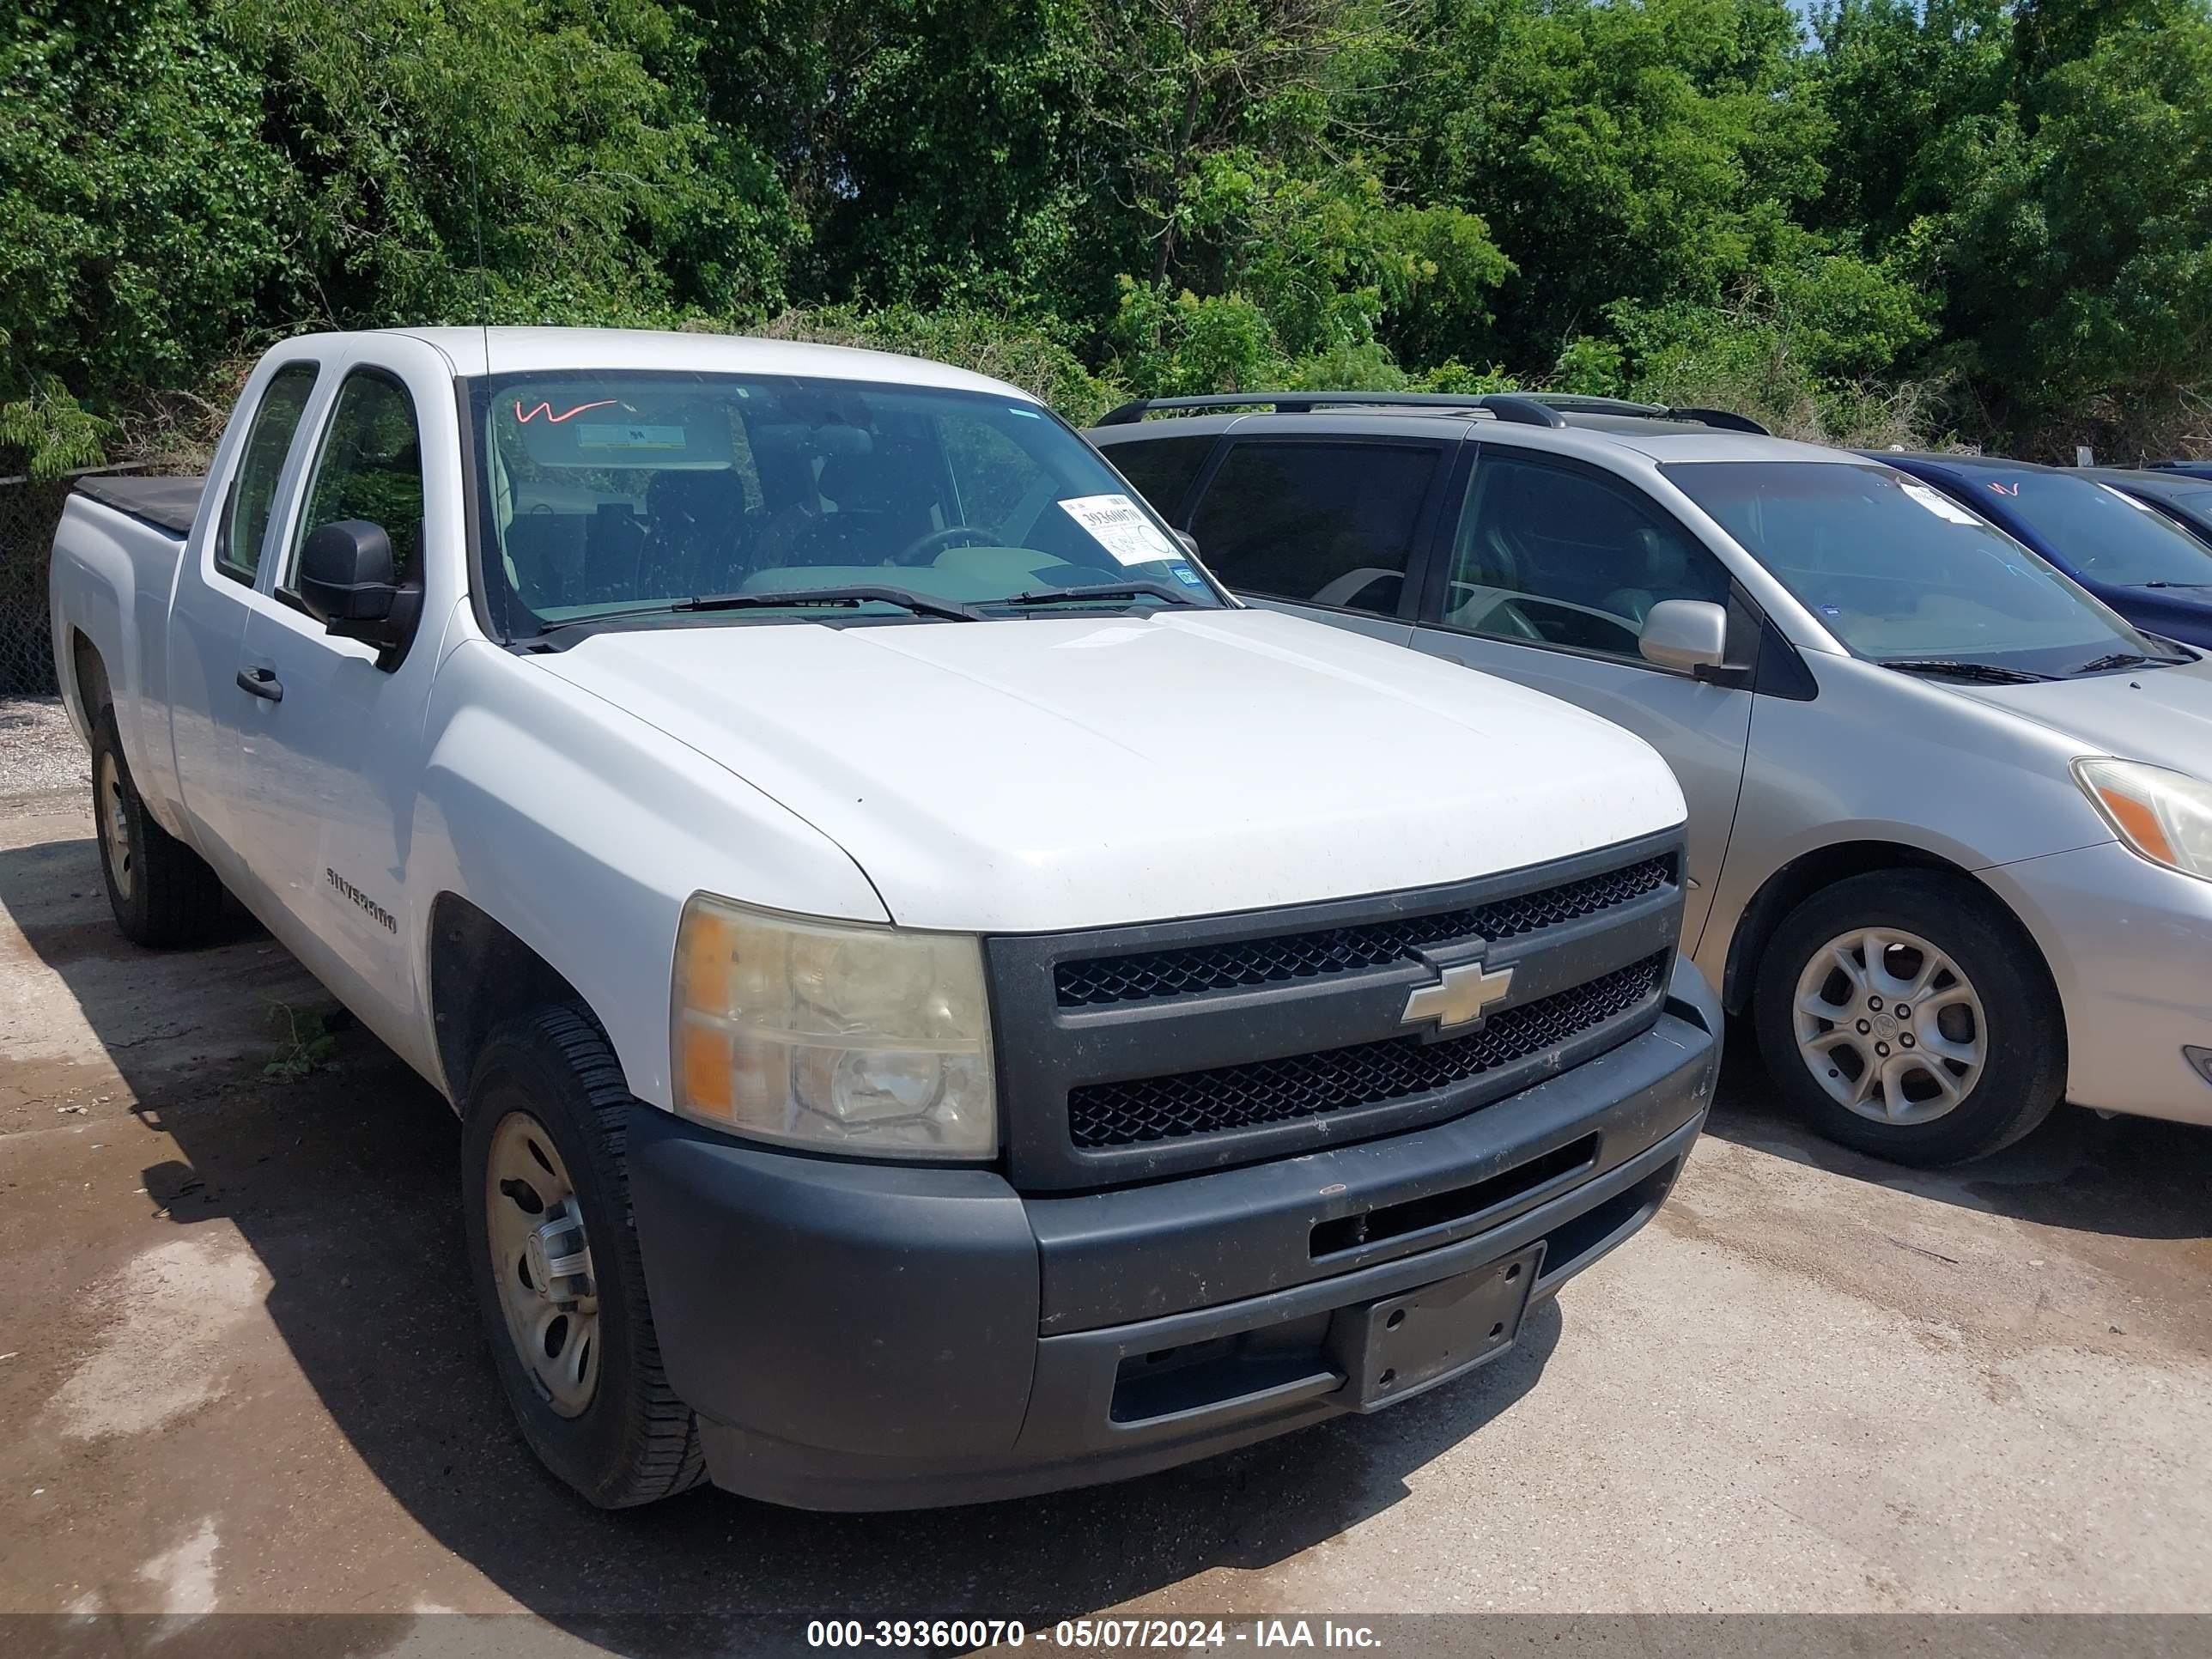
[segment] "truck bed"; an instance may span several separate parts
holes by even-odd
[[[181,539],[189,535],[206,483],[205,476],[152,477],[122,475],[96,475],[80,479],[75,487],[79,493]]]

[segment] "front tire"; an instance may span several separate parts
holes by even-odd
[[[131,776],[112,706],[101,708],[94,724],[91,750],[95,825],[104,878],[112,912],[125,937],[143,946],[170,948],[202,944],[216,934],[222,922],[224,895],[219,878],[194,850],[167,832],[149,814]]]
[[[1841,882],[1808,898],[1784,920],[1765,950],[1755,990],[1754,1024],[1769,1069],[1784,1097],[1827,1138],[1895,1163],[1934,1167],[1980,1157],[2016,1141],[2040,1123],[2061,1097],[2066,1069],[2063,1008],[2039,955],[2017,923],[1970,879],[1938,871],[1876,871]]]
[[[611,1510],[654,1502],[700,1483],[705,1473],[695,1417],[666,1384],[629,1205],[624,1161],[628,1117],[635,1104],[600,1030],[579,1007],[554,1007],[503,1024],[489,1037],[473,1070],[463,1114],[464,1204],[472,1275],[500,1378],[525,1438],[548,1468],[594,1504]]]

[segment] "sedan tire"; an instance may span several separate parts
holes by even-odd
[[[2063,1006],[2036,949],[2015,921],[1971,878],[1932,870],[1892,870],[1854,877],[1811,896],[1785,918],[1764,951],[1755,992],[1754,1021],[1763,1055],[1783,1095],[1827,1138],[1893,1162],[1925,1167],[1958,1163],[1993,1152],[2031,1132],[2062,1096],[2066,1063]]]

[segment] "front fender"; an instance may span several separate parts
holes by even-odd
[[[448,890],[468,899],[531,947],[573,985],[603,1024],[634,1094],[658,1106],[669,1107],[669,997],[676,935],[684,902],[700,890],[797,913],[882,923],[890,920],[871,884],[848,855],[825,836],[713,761],[601,700],[484,641],[461,645],[441,671],[425,735],[428,750],[410,882],[426,918],[435,894]],[[422,1006],[429,1017],[429,940],[423,938],[415,965]],[[446,1078],[447,1094],[457,1097],[461,1079]]]

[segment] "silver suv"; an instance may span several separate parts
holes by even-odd
[[[1749,1012],[1776,1082],[1822,1132],[1898,1162],[1938,1164],[1984,1154],[2027,1133],[2062,1097],[2102,1110],[2212,1124],[2212,665],[2190,647],[2138,631],[2039,556],[1947,496],[1873,459],[1773,438],[1743,416],[1589,398],[1314,393],[1154,401],[1119,409],[1088,435],[1232,587],[1250,599],[1399,642],[1561,696],[1642,734],[1671,762],[1690,803],[1689,891],[1682,943],[1736,1012]]]

